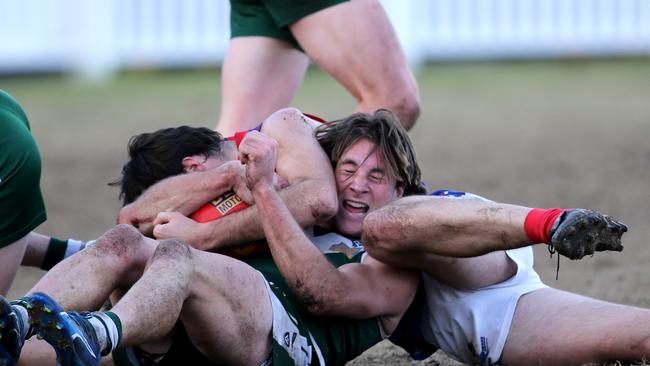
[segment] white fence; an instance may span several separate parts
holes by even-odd
[[[94,77],[102,77],[122,68],[155,67],[185,67],[220,64],[226,49],[229,35],[229,6],[227,0],[0,0],[0,72],[71,71]],[[382,0],[411,62],[442,59],[474,59],[638,55],[650,55],[650,0]]]

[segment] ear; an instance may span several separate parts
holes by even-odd
[[[198,171],[202,171],[204,170],[204,166],[201,158],[200,160],[198,155],[193,155],[195,156],[190,156],[182,158],[182,164],[183,168],[186,173]]]

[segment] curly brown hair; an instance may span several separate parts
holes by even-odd
[[[368,139],[377,145],[387,166],[388,173],[396,177],[397,182],[404,187],[404,195],[426,194],[426,190],[421,180],[421,172],[417,162],[415,150],[405,129],[401,126],[397,117],[390,110],[380,109],[372,113],[356,113],[346,118],[325,123],[316,130],[315,135],[320,144],[329,157],[334,168],[346,149],[362,138]]]

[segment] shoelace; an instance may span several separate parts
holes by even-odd
[[[561,257],[558,253],[557,258],[556,277],[556,282],[559,278],[560,261],[560,257]],[[551,258],[554,256],[552,255],[556,253],[556,250],[553,244],[548,244],[548,250],[550,254],[550,258]]]

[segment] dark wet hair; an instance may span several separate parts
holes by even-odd
[[[421,180],[421,173],[416,158],[416,154],[406,130],[401,126],[397,117],[390,110],[380,109],[372,113],[356,113],[346,118],[340,120],[329,122],[319,127],[316,131],[316,138],[329,157],[334,168],[346,149],[359,140],[365,138],[377,145],[383,159],[387,166],[388,173],[394,176],[399,184],[404,187],[404,195],[425,194],[426,190]]]
[[[200,155],[210,156],[217,155],[221,152],[221,144],[224,140],[221,134],[209,128],[182,126],[181,127],[167,128],[150,133],[145,133],[133,136],[128,142],[128,150],[129,160],[123,165],[121,178],[108,184],[121,187],[120,197],[125,205],[134,201],[142,192],[155,183],[165,178],[183,173],[182,159],[187,156]]]

